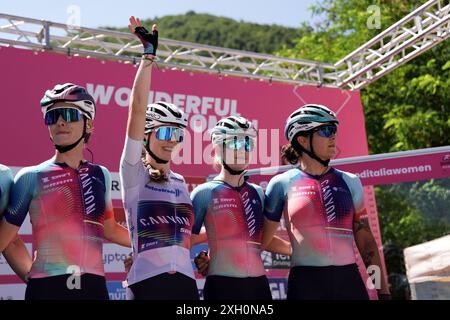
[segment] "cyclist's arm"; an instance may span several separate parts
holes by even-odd
[[[8,206],[4,213],[4,216],[0,223],[0,253],[5,250],[12,240],[14,240],[20,227],[25,219],[29,209],[29,207],[34,195],[36,186],[36,173],[31,168],[25,168],[17,173],[14,184],[11,186]]]
[[[211,190],[206,183],[198,186],[191,192],[190,196],[192,203],[194,215],[194,223],[192,228],[191,243],[191,248],[197,244],[207,242],[208,240],[206,230],[204,226],[203,227],[205,216],[207,213],[209,205],[211,201]]]
[[[153,63],[143,58],[140,63],[136,74],[132,89],[130,100],[127,130],[127,134],[131,139],[140,141],[144,138],[146,107],[148,103],[149,93],[151,82],[151,74]],[[130,31],[134,32],[134,28],[139,26],[130,20]]]
[[[125,188],[136,187],[139,181],[138,177],[142,168],[141,161],[145,128],[146,110],[148,101],[151,79],[151,74],[152,64],[145,60],[142,60],[137,71],[134,82],[131,95],[129,109],[126,138],[120,162],[120,176],[122,187]]]
[[[366,267],[367,268],[373,265],[379,267],[381,280],[380,278],[381,289],[377,289],[379,294],[389,294],[389,291],[384,272],[377,244],[371,231],[367,217],[363,217],[358,220],[355,219],[353,223],[353,230],[356,244]]]
[[[266,248],[270,244],[277,229],[279,225],[286,200],[287,196],[287,188],[286,183],[283,175],[277,175],[272,178],[269,183],[267,187],[264,202],[264,216],[262,248]]]
[[[4,218],[0,223],[0,252],[3,253],[8,246],[14,239],[16,235],[19,230],[19,227],[15,225],[10,223]]]
[[[20,237],[16,235],[14,240],[10,243],[3,253],[6,260],[14,272],[25,282],[27,281],[26,277],[31,269],[32,264],[32,260],[26,247],[24,243]]]
[[[272,241],[268,244],[269,245],[265,248],[262,249],[270,252],[277,253],[285,255],[291,255],[292,253],[292,247],[289,241],[287,241],[277,236],[273,236]]]
[[[263,229],[263,238],[261,246],[263,250],[266,250],[271,251],[268,249],[275,237],[275,233],[279,226],[280,222],[272,221],[266,218],[264,218]]]
[[[131,247],[131,243],[128,230],[116,222],[115,218],[114,217],[110,217],[110,218],[104,221],[105,238],[110,241],[117,244],[127,247]]]
[[[105,184],[105,205],[106,205],[104,225],[104,234],[106,239],[114,243],[127,247],[131,247],[131,243],[129,235],[128,230],[116,222],[113,208],[111,198],[111,187],[112,185],[111,180],[111,176],[109,172],[106,168],[101,166],[104,178]]]
[[[364,193],[362,185],[359,179],[356,175],[349,175],[344,176],[352,195],[355,212],[353,220],[353,231],[355,242],[362,258],[366,268],[373,265],[378,267],[380,271],[380,283],[381,288],[377,289],[378,295],[383,294],[389,294],[388,286],[386,281],[385,274],[381,260],[378,247],[369,225],[368,217],[364,202]]]
[[[208,209],[209,205],[212,201],[211,196],[211,190],[206,183],[198,186],[191,192],[190,196],[192,203],[194,215],[194,223],[192,229],[192,234],[200,236],[202,229],[204,233],[203,225]]]
[[[202,228],[199,234],[196,234],[192,233],[191,238],[191,248],[196,245],[201,243],[205,243],[208,241],[207,234],[204,228]]]

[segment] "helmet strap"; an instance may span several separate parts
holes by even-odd
[[[234,170],[226,164],[224,160],[222,158],[222,164],[227,171],[232,175],[240,175],[246,170]]]
[[[149,147],[150,139],[147,139],[147,141],[145,145],[145,148],[146,150],[153,159],[159,164],[166,164],[170,161],[167,160],[164,160],[160,158],[150,150],[150,145]]]
[[[83,133],[81,137],[75,142],[72,144],[65,146],[54,144],[56,150],[60,153],[65,153],[75,148],[86,136],[86,120],[84,117],[84,122]],[[54,141],[51,138],[52,142]]]
[[[313,159],[317,161],[325,167],[328,167],[329,163],[331,159],[325,160],[323,160],[316,155],[314,151],[313,144],[313,135],[312,131],[309,135],[310,139],[310,151],[305,148],[299,143],[297,142],[295,143],[301,151],[305,153]],[[297,137],[294,137],[294,141],[296,138]]]

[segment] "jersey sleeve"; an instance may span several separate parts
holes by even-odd
[[[364,200],[364,192],[363,187],[360,180],[356,175],[348,173],[344,173],[343,177],[348,186],[352,196],[353,204],[355,209],[355,213],[354,220],[358,221],[362,219],[367,219],[367,211],[365,207]]]
[[[37,183],[36,177],[37,173],[32,169],[28,168],[24,168],[18,172],[14,180],[14,184],[11,186],[10,197],[10,202],[5,212],[4,216],[7,222],[14,225],[20,227],[25,219],[29,209],[30,204],[34,196]]]
[[[205,216],[208,210],[209,205],[212,200],[212,192],[211,187],[208,187],[208,183],[206,183],[196,187],[191,193],[190,197],[192,202],[194,213],[194,224],[192,230],[193,234],[199,234],[202,226],[204,222]]]
[[[120,177],[122,188],[124,187],[131,188],[136,186],[140,183],[138,177],[142,174],[144,169],[141,161],[142,149],[142,141],[132,139],[127,136],[125,142],[123,151],[120,162]]]
[[[287,183],[286,178],[282,173],[272,178],[269,183],[267,187],[265,197],[264,214],[266,218],[272,221],[279,222],[281,218],[287,196]]]
[[[252,184],[257,192],[259,196],[261,203],[263,212],[264,212],[265,200],[265,195],[263,190],[259,185],[253,184]]]
[[[10,189],[13,183],[13,177],[12,172],[9,168],[5,167],[0,167],[0,216],[1,218],[3,212],[6,208],[8,204],[9,200]]]
[[[111,175],[109,171],[109,170],[102,166],[100,166],[104,176],[105,186],[105,209],[104,220],[107,220],[114,217],[114,213],[111,196],[112,182]]]

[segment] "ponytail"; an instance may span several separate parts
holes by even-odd
[[[291,143],[286,144],[282,146],[281,151],[281,157],[290,163],[290,164],[295,165],[299,162],[299,160],[302,155],[302,149],[303,149],[297,140],[298,136],[302,135],[306,136],[310,133],[306,132],[298,132],[293,138]]]
[[[281,149],[281,155],[282,159],[293,165],[297,164],[299,160],[300,156],[298,153],[291,144],[285,144],[287,145],[283,145]]]

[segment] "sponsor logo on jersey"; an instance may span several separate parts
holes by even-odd
[[[95,196],[93,191],[92,176],[89,172],[89,168],[88,167],[84,167],[79,170],[79,175],[81,182],[82,186],[82,190],[84,202],[85,211],[87,215],[89,215],[94,212],[96,211],[96,201]]]
[[[167,193],[175,195],[175,197],[179,197],[183,192],[183,191],[177,188],[173,189],[169,189],[161,187],[156,187],[149,183],[144,186],[148,189],[149,189],[156,192]]]
[[[63,185],[73,182],[73,178],[72,178],[70,173],[66,172],[61,174],[50,176],[46,176],[41,178],[41,180],[43,184],[42,188],[45,190],[51,188],[52,188]]]
[[[256,221],[255,212],[249,197],[249,192],[247,191],[248,192],[244,192],[241,196],[242,203],[244,208],[245,215],[245,219],[247,224],[249,235],[251,237],[255,234],[256,230]]]
[[[169,223],[177,224],[181,224],[186,226],[190,226],[190,223],[188,218],[187,217],[183,217],[166,215],[156,215],[158,216],[143,218],[139,219],[141,225],[146,226],[164,224],[171,224]]]
[[[328,179],[321,182],[321,186],[323,198],[324,205],[328,223],[333,222],[336,218],[336,208],[333,193],[330,187],[329,182],[330,182]]]

